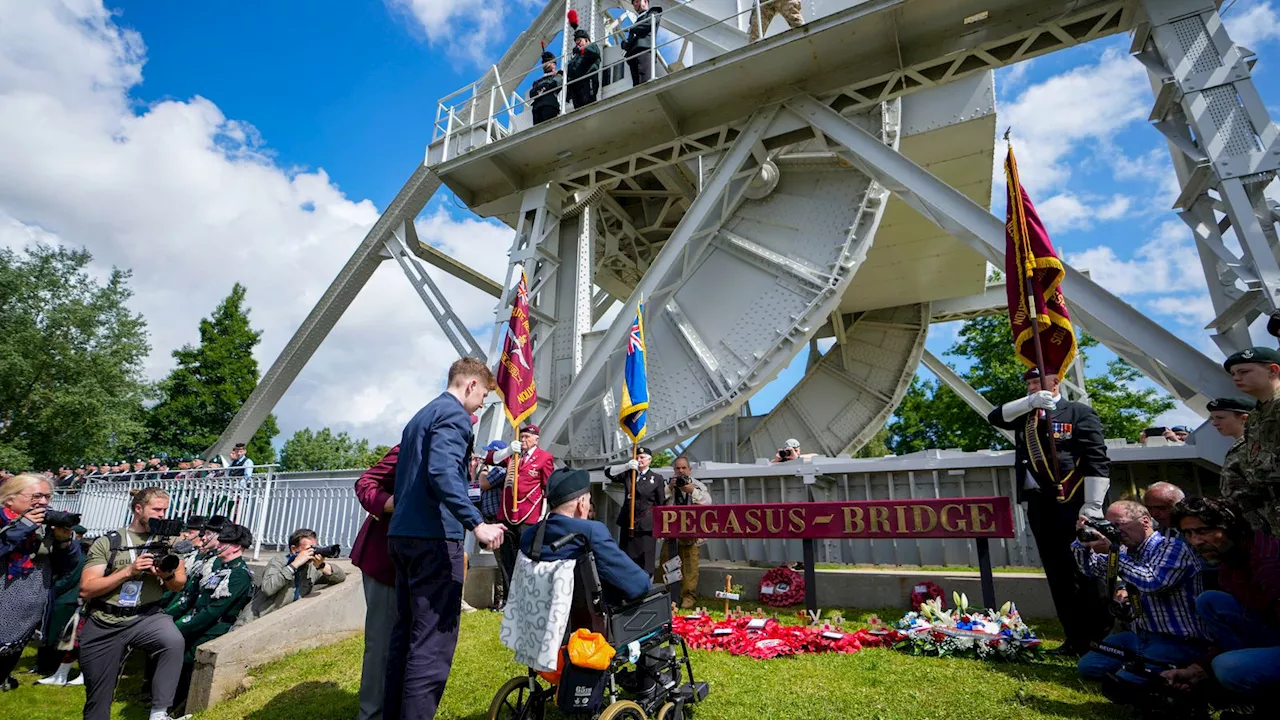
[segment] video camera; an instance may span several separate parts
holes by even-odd
[[[334,544],[329,546],[313,546],[312,549],[313,555],[329,559],[336,558],[341,555],[341,548],[339,544]]]
[[[1077,537],[1082,542],[1093,542],[1104,537],[1113,545],[1121,545],[1121,538],[1118,528],[1112,523],[1106,520],[1102,520],[1086,518],[1083,526],[1077,530]]]
[[[195,549],[194,544],[188,540],[182,540],[175,543],[169,543],[168,538],[179,536],[185,529],[185,523],[179,519],[162,519],[150,518],[148,522],[148,534],[153,537],[165,538],[136,546],[118,548],[122,550],[134,550],[152,555],[158,558],[156,566],[162,573],[173,573],[184,561],[181,556]]]
[[[1102,693],[1113,703],[1132,706],[1145,717],[1178,718],[1190,718],[1207,717],[1207,703],[1194,693],[1174,688],[1161,675],[1162,671],[1174,669],[1173,666],[1148,660],[1132,650],[1096,641],[1090,643],[1090,649],[1121,661],[1122,671],[1108,673],[1102,681]],[[1135,676],[1138,680],[1131,680],[1121,676],[1122,672]]]
[[[44,517],[43,524],[50,527],[69,529],[73,528],[81,523],[81,515],[78,513],[73,513],[51,509],[47,509]]]

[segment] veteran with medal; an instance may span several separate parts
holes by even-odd
[[[1042,380],[1039,370],[1033,367],[1024,374],[1028,395],[995,408],[987,417],[991,425],[1015,432],[1014,499],[1026,504],[1026,513],[1047,578],[1055,608],[1067,636],[1060,653],[1079,656],[1089,650],[1089,642],[1104,638],[1112,621],[1106,610],[1105,590],[1099,581],[1082,575],[1069,549],[1076,536],[1076,526],[1079,516],[1100,518],[1109,485],[1109,464],[1101,422],[1096,412],[1088,405],[1063,399],[1059,393],[1059,377],[1050,373]]]
[[[626,555],[652,577],[655,571],[656,543],[653,533],[653,508],[666,504],[666,481],[649,467],[653,455],[648,447],[637,447],[635,459],[605,469],[605,476],[612,481],[623,481],[625,497],[616,522],[621,530],[620,544]],[[631,479],[635,472],[634,493]]]

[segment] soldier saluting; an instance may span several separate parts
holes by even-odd
[[[1280,395],[1280,350],[1264,347],[1252,347],[1229,356],[1223,364],[1237,389],[1258,401],[1256,407],[1245,422],[1244,456],[1238,467],[1239,488],[1232,488],[1238,499],[1247,502],[1242,507],[1248,508],[1251,526],[1260,524],[1272,534],[1280,530],[1280,423],[1280,403],[1276,402]]]
[[[1100,417],[1090,406],[1060,398],[1058,376],[1049,373],[1042,381],[1039,370],[1033,367],[1024,374],[1028,395],[995,408],[987,417],[991,425],[1016,432],[1014,477],[1016,500],[1025,503],[1027,516],[1048,581],[1055,608],[1067,636],[1060,653],[1078,655],[1088,651],[1090,641],[1103,639],[1111,623],[1105,608],[1107,599],[1099,581],[1081,575],[1071,551],[1079,516],[1100,518],[1109,483],[1109,464]]]
[[[649,468],[652,457],[649,447],[637,447],[636,459],[607,468],[604,473],[609,480],[621,480],[624,485],[625,498],[617,519],[621,538],[620,545],[624,553],[652,577],[656,558],[656,546],[653,534],[653,507],[666,504],[666,484],[661,476]],[[634,499],[631,482],[632,472],[635,472]],[[634,525],[632,525],[632,508],[634,502]]]

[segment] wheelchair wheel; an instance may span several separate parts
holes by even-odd
[[[684,711],[677,709],[676,705],[670,701],[661,706],[656,716],[655,720],[685,720]]]
[[[487,716],[488,720],[542,720],[544,715],[544,700],[539,691],[540,686],[534,681],[534,691],[530,692],[530,679],[527,675],[510,679],[499,690],[491,703]]]
[[[600,715],[598,720],[647,720],[647,717],[642,708],[634,702],[627,700],[620,700],[608,706]]]

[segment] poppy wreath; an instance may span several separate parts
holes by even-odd
[[[784,607],[796,604],[803,600],[805,593],[805,587],[803,576],[792,568],[787,566],[781,566],[772,569],[765,573],[761,580],[759,596],[759,601],[763,604],[775,607]]]
[[[924,602],[936,599],[940,601],[939,607],[945,608],[945,597],[942,588],[936,584],[930,581],[923,581],[916,584],[910,597],[911,607],[914,611],[919,611]]]

